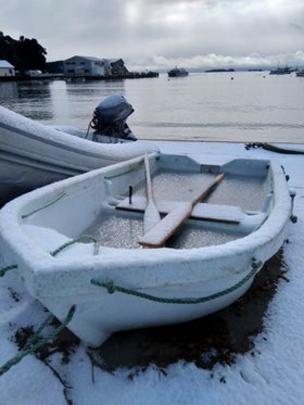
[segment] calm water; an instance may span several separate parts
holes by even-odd
[[[138,138],[155,139],[220,140],[243,141],[268,141],[304,143],[304,79],[293,74],[284,76],[271,76],[266,72],[241,72],[239,73],[213,73],[191,74],[187,77],[168,80],[167,75],[162,75],[157,79],[146,79],[105,82],[69,83],[62,81],[40,82],[0,83],[0,104],[29,117],[50,124],[64,124],[86,129],[95,106],[106,96],[114,94],[123,94],[135,108],[135,112],[127,121]]]

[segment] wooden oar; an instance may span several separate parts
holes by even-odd
[[[191,215],[193,208],[198,202],[203,200],[207,198],[210,194],[218,185],[222,180],[225,174],[222,174],[217,176],[213,182],[209,184],[209,186],[198,194],[192,201],[181,206],[173,210],[165,217],[146,233],[144,235],[139,242],[144,248],[155,248],[163,246],[166,242],[179,228]]]
[[[158,210],[155,204],[153,197],[153,193],[151,176],[150,169],[149,159],[147,153],[145,153],[144,162],[145,165],[146,183],[147,204],[145,209],[143,222],[144,224],[144,234],[145,234],[153,228],[157,223],[161,221],[161,218]]]

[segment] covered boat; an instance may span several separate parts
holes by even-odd
[[[280,165],[274,161],[238,159],[219,165],[202,164],[186,156],[152,153],[148,160],[141,157],[58,182],[24,195],[7,204],[0,212],[0,249],[4,265],[16,267],[30,293],[62,321],[71,307],[76,306],[74,316],[68,327],[86,343],[97,347],[111,334],[119,330],[187,321],[209,314],[229,305],[247,291],[263,263],[277,252],[286,238],[287,226],[292,210],[291,198],[286,183],[285,175]],[[161,216],[144,231],[145,218],[151,202],[155,205]],[[193,207],[185,214],[185,207],[189,207],[190,200]],[[170,238],[163,238],[165,232]]]
[[[94,132],[87,134],[76,129],[67,127],[61,127],[53,128],[34,121],[13,112],[0,106],[0,200],[6,200],[31,189],[94,169],[106,166],[142,155],[145,151],[150,152],[158,150],[156,146],[144,141],[137,141],[126,123],[126,119],[133,111],[132,106],[121,96],[110,96],[98,105],[94,113],[91,125]]]

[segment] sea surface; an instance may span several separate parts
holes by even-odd
[[[0,83],[0,104],[28,117],[49,124],[69,125],[86,130],[94,110],[98,103],[108,95],[119,94],[124,95],[133,106],[135,111],[128,121],[130,127],[138,138],[147,139],[180,140],[232,141],[241,142],[256,141],[304,143],[304,77],[295,77],[295,74],[281,76],[271,75],[267,72],[237,72],[233,73],[209,73],[191,74],[187,77],[169,79],[165,73],[158,78],[109,81],[99,81],[79,83],[67,83],[63,80]]]

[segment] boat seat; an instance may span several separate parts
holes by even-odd
[[[265,220],[268,214],[261,212],[254,212],[246,213],[239,207],[235,206],[211,204],[207,203],[199,203],[194,206],[190,218],[191,220],[206,221],[231,225],[235,225],[240,230],[247,232],[253,231],[259,228]],[[128,198],[123,199],[114,205],[117,210],[133,212],[144,213],[146,206],[146,197],[142,196],[133,196],[131,205]],[[161,215],[166,215],[173,210],[185,205],[184,201],[163,200],[157,200],[156,205]]]
[[[244,214],[240,207],[224,205],[219,205],[204,203],[197,203],[192,211],[191,219],[215,221],[236,224],[240,223]],[[125,211],[144,212],[146,205],[146,198],[142,196],[133,196],[131,205],[128,197],[116,205],[116,209]],[[165,215],[182,205],[184,205],[184,201],[163,200],[159,200],[155,203],[161,215]]]

